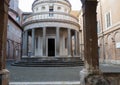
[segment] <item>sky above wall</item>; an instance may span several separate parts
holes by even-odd
[[[31,7],[34,0],[19,0],[19,7],[22,11],[27,12],[31,12]],[[81,8],[81,4],[80,0],[69,0],[72,5],[72,9],[75,10],[80,10]]]

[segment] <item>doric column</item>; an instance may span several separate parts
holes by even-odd
[[[80,45],[79,36],[79,32],[77,30],[77,56],[80,56]]]
[[[56,57],[60,56],[60,28],[58,26],[56,29]]]
[[[8,71],[6,69],[6,48],[7,34],[7,28],[8,14],[8,6],[9,0],[0,0],[0,85],[8,85]]]
[[[72,29],[68,28],[68,40],[67,38],[68,42],[67,40],[68,45],[67,43],[68,51],[68,56],[71,57],[71,41],[72,43],[71,36],[71,30]]]
[[[74,42],[75,46],[74,44],[75,48],[75,56],[77,56],[77,31],[75,31],[74,39],[75,37]]]
[[[82,52],[82,47],[83,49],[82,45],[83,45],[82,41],[83,43],[82,38],[82,30],[79,30],[80,34],[79,36],[80,38],[80,56],[83,60]]]
[[[46,56],[46,27],[44,27],[43,30],[43,56]]]
[[[32,29],[32,56],[35,56],[35,29]]]
[[[28,31],[27,30],[25,31],[25,35],[24,42],[25,40],[24,45],[24,56],[28,56]]]
[[[25,51],[25,32],[23,32],[22,35],[22,56],[26,55],[25,54],[24,49]]]

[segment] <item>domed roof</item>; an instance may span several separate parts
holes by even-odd
[[[62,0],[68,2],[70,4],[69,0]],[[41,1],[39,0],[34,0],[34,2],[39,1]],[[42,1],[44,1],[44,0],[40,0]],[[54,0],[49,0],[52,1]],[[56,0],[56,1],[57,1],[58,0]]]

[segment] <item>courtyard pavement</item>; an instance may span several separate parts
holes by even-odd
[[[82,67],[21,67],[11,66],[10,63],[7,63],[7,68],[10,72],[10,82],[47,82],[51,81],[49,82],[60,81],[72,81],[70,82],[79,81],[80,79],[79,72],[84,68]],[[120,72],[120,66],[113,65],[101,64],[100,67],[101,70],[105,72]]]

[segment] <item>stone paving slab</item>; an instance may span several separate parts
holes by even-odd
[[[52,81],[50,82],[57,81],[72,81],[70,82],[79,81],[80,79],[80,74],[79,76],[80,71],[84,68],[82,67],[20,67],[12,66],[9,64],[7,64],[7,68],[10,72],[10,82],[45,82]],[[101,64],[100,67],[101,71],[104,72],[111,72],[116,73],[120,72],[120,66],[115,65]]]
[[[82,71],[82,67],[20,67],[12,66],[9,64],[7,64],[7,68],[10,72],[10,82],[41,82],[41,81],[43,82],[52,81],[50,82],[55,81],[79,81],[80,79],[79,73],[81,69]]]

